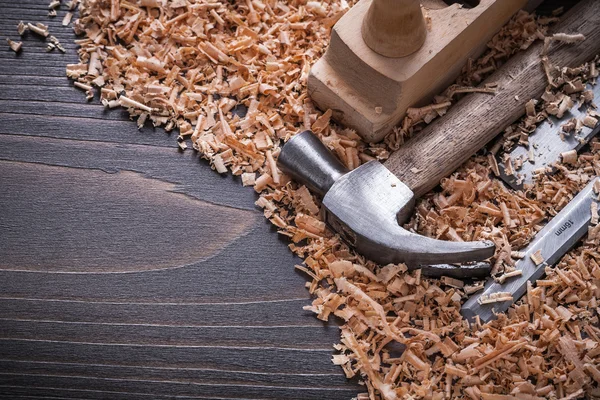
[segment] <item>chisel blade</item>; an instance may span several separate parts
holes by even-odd
[[[578,133],[561,135],[561,125],[572,118],[582,119],[587,115],[588,105],[578,109],[576,105],[564,114],[561,119],[550,116],[547,120],[543,121],[528,138],[529,148],[518,146],[508,153],[511,160],[523,159],[523,163],[521,168],[515,171],[514,175],[507,174],[504,163],[499,162],[500,177],[511,187],[516,190],[522,189],[523,184],[532,184],[535,171],[551,165],[560,160],[560,154],[572,150],[578,150],[586,144],[600,129],[600,123],[594,128],[585,127]],[[600,99],[600,83],[586,88],[592,90],[596,99]],[[533,153],[533,158],[530,162],[530,149]]]
[[[588,183],[584,189],[539,232],[524,252],[524,257],[516,263],[515,268],[522,271],[522,275],[510,278],[502,284],[490,279],[483,290],[474,294],[464,303],[461,312],[465,318],[473,320],[478,314],[482,322],[487,322],[495,317],[494,313],[505,312],[513,302],[518,300],[526,291],[528,281],[534,281],[542,277],[546,266],[554,264],[586,234],[592,217],[591,208],[592,202],[599,203],[598,196],[594,191],[594,185],[599,184],[600,178],[596,177]],[[512,295],[513,301],[507,301],[482,304],[481,300],[494,293],[507,292]],[[537,266],[530,256],[541,250],[541,256],[544,261]]]
[[[428,277],[439,278],[445,276],[458,279],[467,279],[471,278],[476,279],[482,279],[489,276],[492,268],[491,264],[488,262],[472,262],[474,263],[454,264],[445,264],[423,265],[412,267],[409,266],[409,270],[421,269],[423,275]]]

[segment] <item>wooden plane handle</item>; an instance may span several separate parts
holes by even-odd
[[[426,36],[426,27],[419,0],[373,0],[362,24],[362,37],[366,44],[374,51],[386,57],[404,57],[417,51],[424,43]]]
[[[442,179],[450,174],[510,124],[525,113],[525,103],[542,95],[548,82],[541,63],[542,42],[540,42],[513,57],[485,82],[497,84],[497,92],[493,95],[481,93],[470,94],[451,107],[446,115],[432,123],[408,141],[385,162],[385,166],[414,191],[416,196],[421,196],[435,187]],[[594,58],[600,51],[600,0],[579,1],[554,28],[554,32],[569,33],[582,33],[586,38],[583,42],[569,44],[557,41],[551,44],[547,56],[552,64],[562,67],[576,67]]]

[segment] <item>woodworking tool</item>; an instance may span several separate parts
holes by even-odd
[[[332,109],[335,121],[354,129],[368,142],[379,142],[404,116],[408,107],[424,105],[445,88],[456,78],[469,58],[477,58],[486,48],[486,44],[514,13],[527,4],[526,0],[480,0],[478,6],[470,8],[457,4],[448,5],[440,0],[430,0],[425,11],[426,21],[418,0],[361,0],[348,11],[333,27],[329,46],[325,54],[311,69],[308,80],[308,90],[313,101],[323,110]],[[538,0],[528,2],[538,4]]]
[[[411,266],[446,263],[461,263],[489,258],[494,254],[494,245],[491,241],[469,242],[456,242],[437,240],[404,230],[400,225],[411,215],[415,197],[413,191],[382,164],[377,161],[370,161],[351,171],[347,169],[322,143],[311,131],[305,131],[290,139],[283,147],[278,159],[278,166],[295,180],[304,184],[317,194],[323,196],[322,202],[325,212],[325,221],[361,254],[380,264],[397,263],[401,262]]]
[[[600,179],[595,176],[576,197],[572,200],[537,234],[535,238],[524,251],[524,257],[515,264],[516,269],[522,271],[522,275],[510,278],[502,283],[489,279],[483,290],[473,295],[462,305],[461,312],[464,317],[474,321],[477,315],[484,324],[495,317],[495,313],[505,312],[514,301],[516,301],[525,294],[528,282],[533,282],[542,277],[547,266],[552,266],[586,234],[592,217],[591,208],[592,202],[599,203],[598,196],[594,192],[593,187]],[[487,303],[481,301],[493,294],[507,292],[512,296],[512,300]],[[531,256],[536,253],[541,254],[542,262],[537,266]]]
[[[414,196],[410,189],[380,163],[373,160],[350,172],[322,143],[312,132],[307,130],[293,137],[284,145],[277,162],[280,168],[298,182],[304,184],[323,198],[322,202],[326,221],[348,243],[368,258],[380,264],[404,262],[410,267],[421,267],[425,275],[432,277],[450,276],[457,278],[482,278],[489,275],[491,267],[489,263],[483,262],[467,263],[473,260],[489,258],[494,252],[493,242],[453,242],[436,240],[407,231],[399,225],[411,214],[414,202]],[[459,267],[447,263],[465,263]]]
[[[504,129],[524,113],[526,102],[541,95],[547,84],[546,77],[540,66],[542,43],[537,43],[512,58],[486,81],[494,83],[498,89],[495,95],[476,93],[466,96],[448,111],[445,116],[435,121],[409,140],[383,164],[373,160],[349,172],[309,130],[297,135],[284,144],[278,159],[278,166],[290,176],[322,196],[326,222],[360,253],[372,260],[381,264],[404,262],[410,267],[423,265],[477,261],[490,257],[495,250],[491,241],[471,242],[450,242],[432,239],[407,231],[400,226],[410,215],[415,198],[425,194]],[[551,45],[547,53],[548,58],[561,67],[576,67],[591,59],[600,52],[600,0],[590,0],[576,5],[554,28],[557,32],[579,32],[587,38],[576,44]]]

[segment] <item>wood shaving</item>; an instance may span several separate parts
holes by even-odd
[[[574,149],[569,151],[561,153],[562,162],[565,163],[570,164],[574,164],[577,162],[578,154],[577,156],[577,151]]]
[[[449,277],[443,276],[440,280],[442,284],[459,289],[464,287],[464,282],[460,280]]]
[[[541,248],[534,253],[530,255],[530,257],[533,262],[536,266],[542,264],[544,261],[544,259],[541,254]]]
[[[590,231],[586,239],[546,273],[539,285],[529,285],[527,295],[494,321],[485,325],[464,321],[460,314],[461,299],[483,288],[483,282],[466,285],[456,280],[427,278],[401,264],[379,266],[358,255],[322,222],[321,201],[275,168],[281,142],[309,127],[351,169],[371,160],[385,160],[393,150],[454,104],[461,96],[474,91],[493,93],[494,87],[480,84],[513,54],[546,37],[547,25],[556,19],[519,12],[488,44],[488,51],[477,60],[470,60],[453,86],[435,98],[433,105],[412,109],[382,144],[367,144],[354,132],[331,123],[332,110],[321,113],[312,106],[305,86],[310,67],[324,53],[332,25],[353,5],[345,1],[290,3],[262,0],[234,2],[82,0],[74,30],[85,37],[78,40],[80,63],[67,66],[67,75],[83,86],[100,89],[101,102],[108,107],[125,107],[138,121],[179,130],[179,147],[189,144],[220,173],[232,172],[261,194],[256,203],[281,234],[290,238],[290,249],[304,260],[297,268],[305,272],[314,301],[305,307],[326,322],[332,315],[344,321],[333,360],[349,379],[360,375],[367,390],[358,399],[445,398],[502,399],[573,398],[594,393],[600,362],[600,336],[597,295],[600,284],[600,232]],[[515,192],[490,175],[495,157],[474,156],[441,184],[441,191],[429,193],[420,199],[406,228],[430,237],[457,240],[493,240],[498,250],[492,261],[495,273],[508,279],[514,272],[514,253],[528,244],[546,220],[560,210],[600,168],[600,146],[578,156],[573,164],[564,164],[553,174],[541,174],[533,187]],[[549,115],[564,113],[571,102],[591,101],[582,87],[598,75],[595,61],[577,70],[556,68],[546,60],[545,65],[550,89],[527,107],[527,116],[506,130],[507,143],[527,142],[527,134]],[[509,301],[508,294],[496,294],[487,301]],[[394,344],[402,344],[404,352],[393,351]]]
[[[540,99],[536,99],[535,103],[530,102],[526,103],[526,116],[516,123],[508,127],[503,133],[504,141],[501,146],[506,152],[518,145],[528,146],[528,135],[534,132],[539,124],[551,115],[561,119],[576,104],[592,103],[593,93],[589,90],[585,90],[587,86],[595,84],[595,79],[597,75],[597,65],[598,59],[577,68],[561,68],[553,65],[546,59],[545,63],[548,82],[548,86]],[[561,124],[561,135],[577,135],[584,126],[593,127],[597,124],[597,117],[593,111],[580,120],[571,118]]]
[[[598,123],[598,119],[595,117],[588,115],[582,120],[583,125],[589,128],[595,128]]]
[[[550,44],[554,41],[559,41],[567,43],[573,43],[580,42],[585,40],[585,36],[581,34],[574,34],[556,33],[551,36],[544,39],[544,44],[542,52],[542,55],[546,55],[548,51]]]
[[[253,186],[255,183],[256,174],[252,172],[253,173],[242,173],[241,177],[243,186]]]
[[[17,26],[17,31],[22,37],[29,29],[27,24],[26,24],[22,21],[21,20]]]
[[[479,304],[487,304],[506,301],[512,301],[514,300],[510,292],[497,292],[487,295],[482,295],[478,300]]]
[[[18,41],[14,41],[8,38],[6,40],[10,48],[16,53],[20,52],[22,48],[22,42]]]
[[[502,284],[508,279],[514,277],[523,275],[521,270],[513,270],[515,271],[506,272],[500,276],[499,277],[495,277],[494,280],[499,283]]]
[[[63,53],[67,52],[66,51],[66,50],[61,44],[58,39],[54,36],[49,36],[49,38],[50,44],[51,44],[56,48]]]
[[[153,111],[152,108],[145,105],[139,102],[129,98],[125,96],[120,96],[119,99],[121,106],[134,108],[142,110],[142,111],[151,112]]]
[[[472,285],[468,285],[464,287],[464,291],[466,295],[471,295],[479,291],[484,289],[484,282],[482,282]]]
[[[62,26],[68,26],[71,22],[73,15],[73,13],[69,12],[67,12],[63,18],[62,22]]]
[[[28,30],[37,34],[45,38],[49,36],[48,26],[45,25],[40,23],[36,23],[35,25],[31,23],[28,23],[27,26]]]

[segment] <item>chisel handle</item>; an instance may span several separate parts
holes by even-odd
[[[385,162],[385,166],[410,188],[418,197],[428,192],[503,130],[507,126],[517,120],[525,111],[525,104],[530,100],[541,96],[548,82],[541,63],[542,43],[540,42],[515,55],[485,82],[497,84],[497,92],[493,95],[481,93],[469,94],[449,109],[445,115],[432,123],[408,141]],[[551,44],[547,56],[552,64],[562,67],[576,67],[594,58],[600,51],[600,0],[581,1],[567,13],[561,21],[554,26],[553,32],[572,33],[581,33],[587,38],[583,41],[576,43],[555,42]]]

